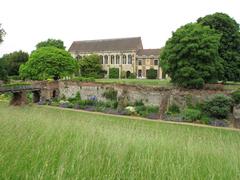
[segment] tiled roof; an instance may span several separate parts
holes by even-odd
[[[70,47],[69,50],[71,52],[83,53],[86,52],[92,52],[111,51],[117,51],[132,50],[136,50],[143,49],[141,38],[142,37],[130,37],[132,38],[128,38],[110,39],[95,40],[79,41],[74,41]]]
[[[159,56],[160,54],[160,50],[162,49],[140,49],[139,51],[138,49],[137,55],[140,56],[145,56],[143,55],[147,56],[151,56],[151,55],[155,56]]]

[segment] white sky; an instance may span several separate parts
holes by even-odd
[[[62,39],[68,49],[73,40],[84,40],[110,38],[130,37],[141,36],[144,48],[159,48],[163,46],[168,38],[171,37],[171,32],[176,30],[180,26],[190,22],[194,22],[200,17],[217,12],[223,12],[228,14],[240,24],[240,0],[1,0],[0,22],[7,33],[2,44],[0,46],[0,55],[17,50],[23,50],[29,52],[33,50],[38,42],[51,38]]]

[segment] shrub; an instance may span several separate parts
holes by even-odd
[[[107,99],[115,101],[117,100],[117,91],[112,88],[109,89],[108,89],[103,93],[103,97],[105,97]]]
[[[81,100],[81,97],[80,92],[77,92],[75,96],[76,97],[72,97],[68,98],[68,101],[74,104]]]
[[[185,121],[192,122],[198,120],[202,119],[201,118],[201,111],[197,109],[192,109],[188,108],[184,110],[183,113],[183,118]]]
[[[136,75],[134,73],[130,73],[129,77],[127,78],[130,79],[136,79]]]
[[[103,104],[106,108],[110,108],[115,109],[118,107],[118,102],[116,101],[107,101],[104,103]]]
[[[221,94],[217,94],[204,102],[203,107],[204,112],[208,114],[209,116],[217,118],[222,119],[227,117],[231,109],[232,103],[232,99],[229,97],[225,95]]]
[[[236,105],[240,104],[240,90],[236,90],[238,91],[234,91],[231,95],[232,98],[235,105]]]
[[[157,70],[156,70],[152,68],[148,70],[147,71],[146,73],[147,79],[156,79],[157,77]]]
[[[114,78],[115,79],[119,78],[119,68],[110,68],[109,71],[109,78]]]
[[[144,104],[142,100],[138,100],[134,102],[134,106],[144,106]]]
[[[159,111],[159,107],[157,106],[146,106],[146,110],[148,114],[153,113],[158,113]]]
[[[155,114],[159,113],[159,107],[155,106],[146,106],[142,105],[144,106],[137,106],[136,105],[135,110],[137,113],[138,114],[141,116],[145,117],[149,115],[150,114]]]
[[[180,113],[180,109],[179,106],[174,103],[173,104],[169,106],[167,113],[168,114],[176,114]]]

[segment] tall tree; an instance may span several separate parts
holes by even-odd
[[[200,18],[199,18],[197,22],[201,24],[206,26],[210,26],[211,28],[216,30],[221,35],[219,51],[220,56],[224,59],[223,66],[224,64],[224,78],[225,80],[234,81],[240,81],[240,34],[239,29],[240,31],[239,25],[235,20],[228,15],[223,13],[215,13],[215,14],[204,16],[206,17]]]
[[[200,88],[205,84],[203,83],[216,82],[220,78],[223,72],[223,68],[221,62],[222,60],[219,55],[218,50],[220,42],[219,41],[221,36],[209,27],[205,26],[195,23],[191,23],[177,29],[177,31],[173,33],[172,37],[167,41],[165,46],[160,56],[160,63],[164,71],[170,75],[172,82],[180,86],[190,88]]]
[[[80,61],[79,63],[81,76],[87,77],[102,78],[104,76],[104,72],[100,63],[100,57],[98,55],[94,54],[92,55],[83,57]]]
[[[18,75],[19,75],[19,71],[20,65],[26,62],[27,62],[29,56],[28,53],[21,51],[17,51],[7,54],[3,55],[2,60],[4,61],[5,65],[7,71],[9,76]]]
[[[4,42],[3,41],[3,37],[6,33],[2,27],[1,29],[1,23],[0,26],[0,43]]]
[[[72,57],[70,53],[62,49],[61,49],[54,47],[42,47],[32,52],[30,56],[28,61],[24,64],[20,66],[20,75],[23,79],[44,80],[49,79],[47,78],[52,78],[56,80],[67,76],[71,76],[78,68],[78,66],[76,60]]]
[[[7,76],[7,71],[6,71],[4,62],[1,57],[0,62],[0,80],[5,81],[7,81],[8,77]],[[1,27],[1,23],[0,26],[0,45],[2,41],[3,43],[3,37],[5,34],[4,28],[3,30]]]
[[[0,81],[2,81],[6,82],[8,79],[7,72],[3,63],[2,64],[2,60],[0,60]]]
[[[37,49],[43,47],[50,47],[48,46],[55,47],[60,49],[64,49],[65,50],[64,42],[61,40],[51,39],[47,39],[49,40],[43,41],[41,42],[36,45],[36,47]]]

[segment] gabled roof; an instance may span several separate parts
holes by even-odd
[[[142,37],[132,37],[130,38],[109,39],[94,40],[80,41],[74,41],[70,47],[69,50],[70,52],[81,53],[93,52],[112,51],[117,51],[132,50],[136,50],[143,49],[141,38]]]
[[[151,56],[151,55],[155,56],[159,56],[160,54],[160,50],[162,49],[140,49],[139,51],[138,49],[137,55],[140,56],[145,56],[143,55],[147,56]]]

